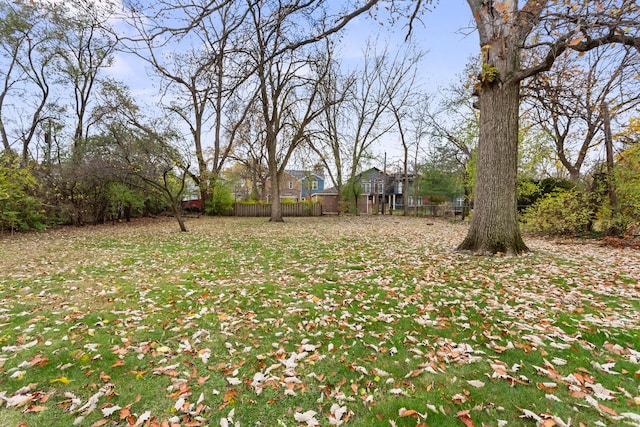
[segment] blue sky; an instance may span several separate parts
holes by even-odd
[[[427,52],[423,60],[418,75],[423,90],[436,97],[438,90],[448,87],[451,83],[458,80],[458,76],[462,73],[471,56],[478,55],[480,48],[477,34],[473,28],[472,15],[466,0],[441,0],[432,12],[425,13],[422,17],[422,23],[417,23],[413,29],[412,41]],[[408,29],[402,27],[402,23],[394,26],[379,24],[367,18],[358,18],[347,27],[342,52],[347,57],[353,57],[362,51],[368,37],[377,36],[379,41],[387,41],[392,51],[394,46],[402,46]],[[398,161],[403,155],[397,135],[389,134],[383,138],[382,143],[373,147],[376,159],[372,163],[381,168],[385,151],[388,165]]]
[[[422,17],[423,23],[417,23],[413,29],[412,41],[428,52],[423,62],[424,68],[421,73],[424,85],[428,91],[432,92],[443,86],[447,86],[463,70],[471,55],[476,55],[479,51],[479,42],[476,32],[471,30],[472,22],[472,16],[466,0],[441,0],[435,7],[434,11],[425,13]],[[361,51],[365,44],[367,37],[378,35],[380,40],[387,40],[391,46],[403,44],[407,31],[402,21],[393,27],[387,24],[382,26],[368,18],[359,18],[348,25],[344,39],[349,41],[350,46],[342,48],[352,52]]]
[[[432,94],[456,80],[466,65],[471,55],[475,55],[480,51],[477,35],[472,29],[472,16],[466,0],[441,0],[431,12],[426,12],[421,18],[423,23],[415,23],[411,40],[427,53],[422,62],[422,66],[418,73],[422,89]],[[395,47],[403,45],[407,32],[406,21],[391,25],[385,22],[384,26],[368,17],[362,16],[349,23],[343,36],[344,41],[340,48],[341,55],[347,60],[357,60],[361,55],[368,39],[377,36],[379,45],[387,41],[392,52]],[[116,56],[114,65],[109,71],[110,75],[128,84],[138,99],[157,98],[157,89],[145,71],[147,66],[142,60],[120,54]],[[374,149],[378,158],[382,158],[387,151],[389,159],[398,159],[402,156],[395,135],[390,135],[385,142]]]
[[[465,0],[441,0],[433,12],[427,12],[421,17],[424,24],[418,23],[414,26],[412,40],[428,52],[423,62],[424,68],[420,73],[426,89],[431,92],[448,85],[462,71],[470,56],[478,53],[479,47],[477,34],[469,29],[472,19],[470,10]],[[368,38],[377,36],[381,40],[388,41],[390,47],[403,45],[407,30],[402,22],[392,26],[388,24],[382,25],[367,17],[360,17],[348,24],[344,37],[345,42],[341,48],[344,57],[352,57],[361,54]],[[141,69],[145,67],[144,63],[133,58],[119,55],[110,71],[111,75],[129,83],[135,91],[145,92],[150,91],[149,80]]]

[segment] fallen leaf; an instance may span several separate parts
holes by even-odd
[[[459,411],[456,415],[457,418],[467,427],[475,427],[475,425],[469,414],[469,410],[462,410],[464,411]]]
[[[479,388],[481,388],[485,386],[485,383],[481,381],[477,380],[471,380],[467,381],[467,383],[474,387]]]
[[[48,409],[46,406],[32,405],[33,406],[29,406],[23,411],[26,413],[37,413],[42,412]]]
[[[618,415],[615,410],[600,403],[599,402],[598,406],[602,412],[611,415],[615,417],[619,416]]]
[[[399,411],[399,417],[415,417],[419,414],[418,413],[416,410],[410,409],[412,410],[408,410],[405,408],[401,408]]]

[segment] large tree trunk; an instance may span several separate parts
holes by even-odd
[[[517,218],[517,207],[516,186],[519,96],[519,84],[505,85],[494,84],[483,88],[480,98],[480,128],[477,167],[476,198],[473,216],[468,234],[458,249],[471,251],[478,254],[491,254],[500,253],[519,254],[527,249],[520,234]]]
[[[270,222],[284,222],[282,214],[280,198],[280,174],[274,171],[276,167],[270,167],[271,171],[270,175],[271,179],[271,211]]]
[[[508,1],[501,5],[501,10],[486,8],[481,0],[468,0],[477,23],[482,53],[482,69],[478,83],[478,90],[480,113],[480,126],[478,148],[476,192],[473,216],[467,236],[457,249],[484,255],[500,253],[519,254],[528,249],[522,239],[517,218],[516,176],[517,172],[520,87],[520,80],[512,78],[514,73],[519,70],[521,38],[525,36],[516,23],[517,2]]]

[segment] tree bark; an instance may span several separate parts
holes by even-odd
[[[180,231],[183,232],[187,232],[187,229],[185,225],[184,220],[181,213],[180,212],[180,208],[175,204],[179,202],[177,201],[173,202],[172,200],[171,208],[174,215],[179,225]]]
[[[480,128],[477,167],[476,197],[473,216],[467,236],[457,250],[467,250],[483,255],[499,253],[518,254],[528,249],[522,239],[517,220],[517,199],[515,190],[516,186],[519,96],[519,83],[495,84],[483,88],[480,98]]]
[[[270,222],[284,222],[282,214],[280,198],[280,174],[274,171],[278,167],[270,167],[271,173],[271,209]]]
[[[468,0],[477,23],[482,55],[482,66],[478,84],[480,119],[475,200],[473,216],[467,236],[457,249],[480,255],[503,253],[516,255],[528,250],[521,236],[517,216],[516,175],[517,171],[520,88],[520,79],[512,77],[520,68],[520,47],[525,36],[517,24],[517,2],[505,2],[500,11],[491,5],[487,10],[480,0]]]

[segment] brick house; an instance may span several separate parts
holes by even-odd
[[[280,197],[281,201],[285,201],[298,202],[302,200],[302,183],[293,175],[285,171],[280,180]],[[264,197],[267,202],[271,202],[272,192],[271,180],[267,179],[265,183],[265,192]]]

